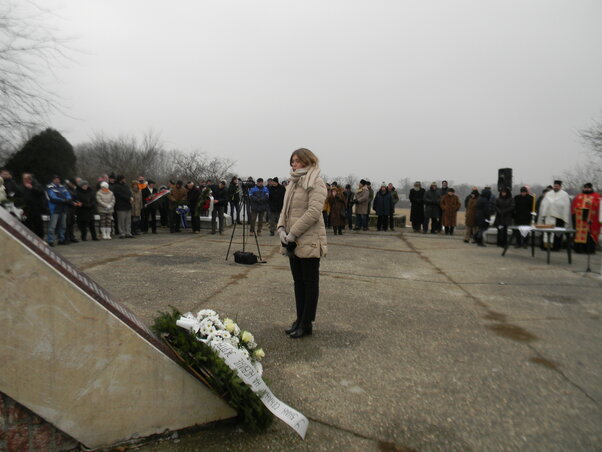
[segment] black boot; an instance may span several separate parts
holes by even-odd
[[[294,338],[294,339],[303,337],[312,334],[312,324],[310,323],[305,325],[300,326],[289,335],[289,337]]]
[[[295,320],[291,325],[289,328],[285,329],[285,333],[290,335],[292,333],[298,328],[299,324],[299,320]]]

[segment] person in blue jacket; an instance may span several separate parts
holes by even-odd
[[[50,220],[47,233],[47,243],[51,246],[55,246],[55,230],[58,237],[58,245],[68,244],[65,240],[66,223],[69,206],[75,206],[79,203],[74,202],[67,188],[61,184],[60,176],[54,175],[51,183],[46,186],[45,190],[45,194],[48,201],[48,207],[50,215]]]
[[[264,220],[264,216],[268,209],[269,205],[269,189],[263,185],[263,178],[258,178],[255,186],[249,189],[248,196],[249,194],[250,212],[250,233],[254,233],[256,229],[255,228],[257,222],[257,235],[261,235]]]

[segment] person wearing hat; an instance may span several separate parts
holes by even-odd
[[[109,183],[105,181],[100,182],[100,187],[95,196],[96,200],[96,208],[100,218],[99,225],[102,239],[107,240],[111,239],[111,234],[115,201],[115,197],[113,193],[109,188]]]
[[[361,179],[358,185],[358,187],[354,195],[355,210],[356,216],[356,226],[353,230],[357,231],[361,229],[365,231],[368,230],[368,218],[370,206],[369,198],[370,198],[369,190],[367,186],[367,180]]]
[[[375,197],[373,203],[373,209],[377,216],[377,231],[387,231],[388,227],[388,218],[393,208],[392,198],[391,194],[388,190],[385,182],[382,182],[380,189],[376,192]]]
[[[428,229],[428,225],[425,221],[424,208],[424,199],[425,189],[421,185],[421,181],[416,181],[410,190],[408,196],[411,204],[410,217],[410,221],[414,232],[420,232],[422,228],[425,234]]]
[[[350,184],[346,184],[344,189],[343,194],[345,201],[345,210],[346,224],[349,230],[353,230],[353,207],[354,203],[355,195]]]
[[[541,203],[538,220],[540,224],[551,225],[557,227],[571,227],[571,205],[570,198],[567,192],[562,189],[562,181],[555,180],[552,191],[547,192]],[[562,245],[563,235],[557,236],[555,233],[554,240],[553,251],[559,251]]]
[[[428,231],[429,220],[431,224],[431,234],[439,233],[441,229],[440,223],[441,211],[440,205],[441,199],[441,193],[437,187],[437,182],[432,182],[429,189],[425,191],[424,197],[425,211],[425,220],[424,234]]]
[[[592,183],[586,183],[583,187],[582,193],[578,194],[573,200],[571,209],[574,220],[576,232],[574,243],[574,248],[577,253],[581,253],[594,254],[599,241],[599,236],[601,228],[600,221],[600,207],[602,200],[601,196],[593,191],[593,187]]]
[[[532,218],[531,213],[533,209],[533,196],[528,193],[528,188],[524,186],[520,188],[520,193],[514,197],[514,207],[513,216],[514,224],[518,226],[527,226],[531,225]],[[528,236],[524,237],[516,228],[513,233],[516,242],[515,247],[522,247],[527,248],[528,242]]]
[[[441,224],[443,227],[446,235],[453,235],[457,220],[457,212],[461,206],[461,203],[453,188],[448,188],[446,194],[441,196],[440,206],[441,210]]]
[[[284,201],[285,189],[279,182],[278,176],[271,179],[271,185],[268,187],[269,191],[269,197],[268,201],[269,209],[269,223],[270,235],[274,236],[278,220],[279,219],[283,204]]]
[[[81,179],[76,190],[78,200],[81,204],[77,209],[77,224],[80,231],[82,241],[86,241],[88,230],[93,241],[98,240],[94,221],[94,216],[96,212],[96,198],[95,193],[89,185],[88,181]]]

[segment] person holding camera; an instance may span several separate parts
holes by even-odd
[[[282,246],[282,252],[288,256],[293,279],[296,307],[296,319],[285,332],[294,339],[312,334],[312,323],[315,319],[319,294],[319,270],[320,258],[327,253],[326,231],[321,212],[327,195],[326,185],[321,177],[318,158],[308,149],[302,148],[293,152],[290,158],[291,169],[289,183],[286,188],[283,206],[278,223],[278,231]]]

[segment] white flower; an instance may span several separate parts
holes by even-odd
[[[228,340],[229,343],[233,346],[237,348],[238,348],[239,344],[239,338],[235,336],[231,336]]]
[[[260,360],[265,357],[265,353],[262,348],[258,348],[253,352],[253,356],[256,360]]]
[[[216,316],[217,314],[214,310],[208,309],[203,309],[205,310],[200,310],[197,314],[197,318],[199,321],[206,317],[212,316]]]
[[[250,357],[249,353],[246,349],[242,348],[244,349],[240,349],[241,352],[245,358],[249,358]]]
[[[252,350],[256,348],[257,346],[257,344],[253,341],[249,341],[246,345],[249,350]]]
[[[231,319],[227,318],[228,319],[224,319],[223,323],[226,330],[230,332],[231,334],[238,335],[240,334],[240,329],[237,324],[233,321]]]

